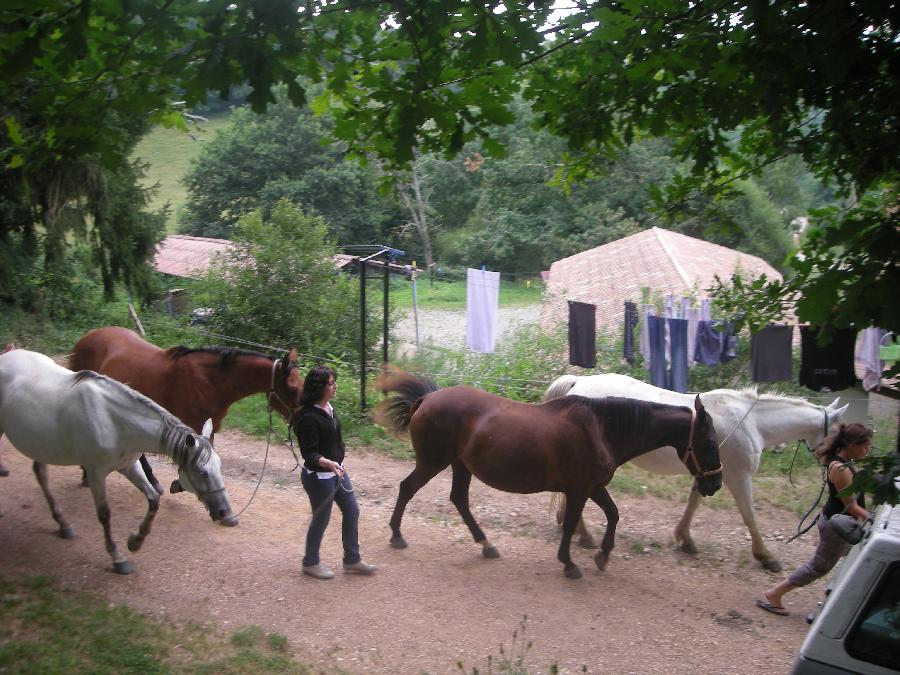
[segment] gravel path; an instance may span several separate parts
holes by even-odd
[[[449,310],[419,309],[418,316],[420,347],[426,348],[430,345],[455,349],[464,349],[466,336],[466,316],[464,310]],[[498,308],[497,327],[497,344],[523,326],[536,324],[540,319],[541,305],[533,305],[502,307]],[[399,321],[393,333],[393,339],[397,350],[402,356],[415,352],[416,340],[415,320],[411,309],[406,316]]]

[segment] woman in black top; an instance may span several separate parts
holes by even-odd
[[[307,533],[302,572],[318,579],[333,579],[334,573],[319,561],[319,548],[331,516],[332,503],[336,502],[342,513],[343,568],[348,571],[371,575],[378,568],[360,559],[358,536],[359,507],[349,475],[343,465],[345,452],[340,423],[331,404],[336,392],[336,372],[325,365],[316,365],[307,375],[304,382],[302,407],[293,423],[293,429],[298,439],[304,463],[301,472],[301,481],[310,499],[312,517]]]
[[[849,551],[850,546],[828,522],[834,514],[845,513],[863,521],[869,517],[863,494],[839,498],[838,494],[852,483],[855,472],[852,461],[865,457],[869,450],[873,430],[859,423],[840,424],[838,430],[823,440],[815,449],[816,456],[825,467],[829,496],[818,518],[819,541],[813,557],[792,573],[788,578],[764,593],[762,598],[756,602],[759,607],[776,614],[787,616],[788,612],[783,605],[783,596],[795,588],[806,585],[830,572],[841,557]]]

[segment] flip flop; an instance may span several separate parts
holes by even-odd
[[[757,607],[774,614],[781,616],[786,616],[791,613],[783,606],[776,606],[763,599],[758,599],[756,602]]]

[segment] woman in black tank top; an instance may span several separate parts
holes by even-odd
[[[839,498],[838,493],[851,485],[855,472],[851,461],[865,457],[868,452],[873,431],[864,425],[858,423],[840,424],[836,431],[824,439],[815,449],[816,458],[826,467],[826,479],[829,496],[818,518],[819,541],[813,557],[776,586],[763,593],[763,597],[756,602],[760,608],[779,615],[787,615],[788,611],[783,607],[783,596],[792,589],[806,585],[830,572],[841,557],[849,550],[849,546],[828,522],[834,514],[845,513],[859,519],[869,519],[863,494]]]

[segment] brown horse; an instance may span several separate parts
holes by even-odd
[[[254,352],[221,347],[191,348],[180,346],[162,349],[146,341],[134,332],[124,328],[112,326],[91,330],[75,344],[68,363],[71,370],[93,370],[126,384],[162,406],[199,434],[206,420],[212,419],[211,442],[231,404],[252,394],[266,393],[269,405],[289,423],[292,415],[299,408],[303,379],[296,367],[297,351],[293,348],[285,357],[277,359]],[[141,463],[150,481],[158,491],[162,491],[145,457],[141,456]],[[236,519],[232,518],[225,524],[236,524]],[[179,491],[177,481],[173,485],[173,491]]]
[[[494,489],[515,493],[562,492],[568,498],[558,556],[568,578],[579,578],[582,574],[570,557],[570,540],[588,497],[600,506],[607,518],[607,530],[594,562],[604,570],[613,547],[618,511],[606,488],[617,467],[660,445],[673,445],[705,496],[715,493],[721,485],[721,469],[714,427],[698,396],[694,409],[621,398],[592,399],[570,396],[539,404],[520,403],[463,385],[441,390],[428,379],[391,369],[380,377],[375,385],[387,396],[376,411],[376,419],[398,435],[408,430],[416,456],[416,468],[402,481],[391,521],[393,548],[408,546],[399,529],[405,507],[418,490],[449,465],[453,471],[450,498],[488,559],[500,556],[488,541],[469,510],[468,495],[472,474]]]

